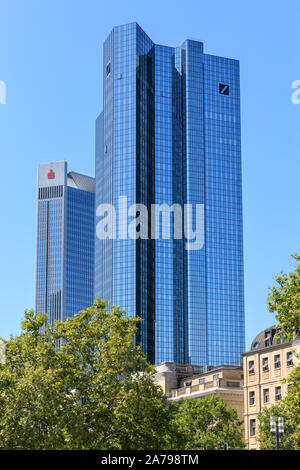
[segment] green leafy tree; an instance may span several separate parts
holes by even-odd
[[[238,418],[237,411],[229,406],[217,395],[211,395],[200,399],[188,399],[177,404],[178,410],[174,418],[177,428],[181,429],[183,433],[180,445],[180,449],[191,450],[220,450],[225,443],[234,448],[244,449],[245,445],[243,438],[243,430],[242,423]]]
[[[268,298],[268,305],[270,312],[275,312],[277,321],[279,322],[279,332],[278,336],[284,340],[291,341],[294,339],[300,340],[300,255],[293,255],[293,257],[296,261],[296,269],[288,275],[281,273],[281,275],[275,277],[278,286],[271,288]],[[284,382],[289,382],[289,393],[290,401],[292,401],[294,396],[295,403],[300,401],[300,366],[298,365]],[[295,356],[299,358],[299,354],[295,351]]]
[[[284,433],[280,435],[280,450],[300,450],[300,402],[295,400],[293,394],[289,393],[288,397],[281,401],[282,402],[269,408],[265,408],[263,412],[258,416],[259,422],[259,428],[258,441],[261,450],[272,450],[276,449],[276,437],[270,431],[270,416],[274,416],[277,418],[280,416],[284,418]]]
[[[280,336],[289,341],[294,337],[300,339],[300,255],[293,255],[293,257],[296,261],[296,269],[288,275],[284,273],[275,277],[277,284],[278,285],[271,288],[268,298],[268,307],[270,312],[275,312],[277,321],[278,321],[280,330]]]
[[[139,320],[125,317],[118,307],[108,312],[104,301],[97,300],[93,306],[62,322],[56,322],[54,327],[48,326],[46,315],[35,315],[32,311],[26,312],[21,334],[6,342],[6,362],[0,365],[0,449],[159,449],[169,447],[171,441],[176,443],[177,433],[172,424],[174,405],[169,404],[162,391],[153,381],[154,369],[146,360],[139,346],[135,346],[135,336]]]
[[[293,257],[296,261],[296,270],[288,275],[282,273],[274,278],[277,282],[278,286],[271,288],[268,299],[268,305],[270,312],[275,312],[277,321],[279,322],[279,336],[284,340],[291,341],[294,339],[300,340],[300,255],[293,255]],[[299,405],[300,397],[300,366],[298,365],[285,381],[289,384],[289,406],[292,406],[293,402]],[[295,356],[299,358],[299,354],[295,351]],[[294,409],[299,413],[299,407]]]

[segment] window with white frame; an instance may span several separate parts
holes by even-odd
[[[253,406],[255,403],[255,391],[250,391],[249,394],[249,402],[250,406]]]
[[[254,361],[249,361],[249,375],[254,374]]]
[[[274,368],[277,369],[281,368],[281,365],[280,354],[278,354],[274,356]]]
[[[256,420],[254,419],[250,419],[250,436],[252,436],[252,437],[256,435]]]
[[[263,399],[264,403],[269,403],[270,398],[269,395],[269,389],[264,389],[263,392]]]
[[[268,372],[269,370],[269,361],[268,357],[264,357],[262,360],[262,366],[263,372]]]
[[[293,354],[290,350],[288,353],[287,351],[287,366],[293,366]]]
[[[275,386],[275,399],[276,401],[280,401],[282,399],[281,390],[281,386],[277,386],[276,388]]]
[[[265,331],[265,347],[268,347],[272,345],[272,336],[271,331],[267,331],[266,333]]]

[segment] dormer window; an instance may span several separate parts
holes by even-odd
[[[265,347],[268,347],[272,345],[272,338],[271,331],[267,331],[266,333],[265,331]]]

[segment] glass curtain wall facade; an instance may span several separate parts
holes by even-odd
[[[127,205],[144,204],[150,213],[152,204],[181,204],[204,205],[204,246],[200,250],[186,251],[184,239],[173,239],[174,228],[171,222],[171,239],[142,239],[134,240],[125,237],[124,227],[117,227],[116,239],[95,240],[95,294],[126,311],[128,315],[143,318],[138,339],[149,360],[156,363],[171,361],[178,363],[224,365],[236,363],[244,349],[244,303],[240,112],[239,61],[204,54],[202,42],[190,40],[175,48],[154,44],[137,23],[115,27],[104,43],[103,64],[103,110],[96,122],[96,208],[101,204],[113,204],[118,217],[125,207],[119,207],[119,197],[127,197]]]
[[[62,320],[93,304],[94,286],[94,214],[95,208],[94,179],[73,172],[67,173],[67,162],[56,162],[48,164],[39,165],[38,174],[37,235],[36,286],[36,313],[48,313],[48,320],[51,325],[56,320]]]

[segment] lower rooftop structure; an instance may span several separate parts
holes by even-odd
[[[242,422],[244,414],[243,371],[242,367],[226,365],[216,366],[185,365],[168,362],[157,365],[155,379],[156,383],[159,384],[170,401],[175,401],[193,398],[201,399],[209,395],[214,395],[218,394],[225,402],[229,406],[231,406],[237,410],[238,416]]]

